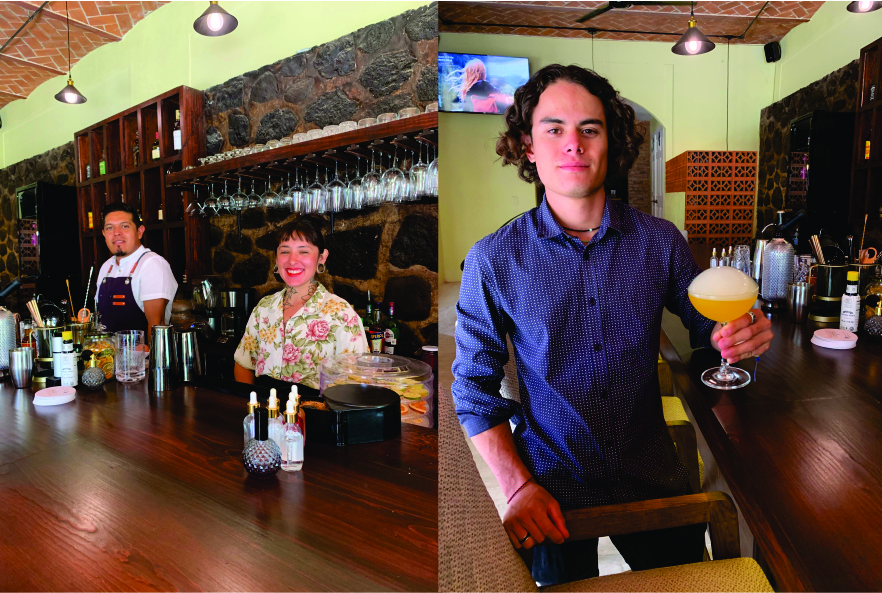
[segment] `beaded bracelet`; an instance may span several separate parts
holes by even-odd
[[[533,477],[532,476],[527,480],[508,498],[507,503],[508,504],[510,504],[514,497],[528,484],[532,481],[533,481]]]

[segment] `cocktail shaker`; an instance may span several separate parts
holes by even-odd
[[[177,337],[178,373],[178,380],[185,382],[190,382],[202,375],[203,371],[201,358],[198,346],[197,333],[195,330],[178,332]]]
[[[178,385],[177,376],[177,356],[174,326],[153,325],[151,332],[151,346],[149,359],[148,384],[151,391],[160,392],[172,390]]]

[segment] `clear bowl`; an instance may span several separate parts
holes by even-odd
[[[378,353],[370,354],[343,354],[330,357],[323,361],[320,368],[320,389],[323,393],[327,387],[345,384],[360,384],[375,385],[389,388],[399,394],[401,408],[402,422],[427,426],[431,426],[433,418],[433,376],[431,367],[423,362],[400,356]]]
[[[324,137],[334,135],[340,132],[340,129],[338,125],[328,125],[322,129]]]
[[[357,128],[363,128],[375,125],[377,124],[377,118],[362,118],[357,123]]]
[[[280,141],[281,146],[288,146],[293,143],[292,142],[292,138],[287,136],[283,138]]]
[[[267,147],[263,144],[255,144],[252,148],[252,154],[261,152],[265,150]]]
[[[295,133],[292,138],[292,143],[298,143],[306,141],[308,139],[308,135],[305,133]]]
[[[380,124],[387,123],[398,119],[398,113],[385,113],[381,114],[377,117],[377,122]]]
[[[358,124],[353,121],[344,121],[339,124],[339,130],[341,133],[355,130],[358,128]]]
[[[280,141],[276,139],[271,139],[273,140],[268,141],[266,145],[266,149],[273,149],[277,148],[281,145]]]
[[[438,110],[438,102],[434,102],[427,105],[425,111],[426,113],[433,112],[437,112]]]
[[[323,137],[323,130],[319,129],[309,130],[306,134],[308,140],[312,140],[317,139]]]
[[[398,111],[398,115],[399,119],[415,116],[420,114],[421,112],[420,108],[416,107],[408,107]]]

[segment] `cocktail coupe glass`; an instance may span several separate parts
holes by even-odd
[[[344,208],[345,196],[347,185],[339,177],[338,170],[339,162],[335,160],[335,178],[326,185],[326,189],[328,200],[328,209],[332,212],[341,212]]]
[[[734,267],[721,266],[706,270],[697,276],[688,287],[689,298],[696,310],[706,318],[719,322],[722,327],[750,311],[758,296],[758,285],[751,277]],[[727,360],[723,357],[721,366],[706,370],[700,377],[704,384],[716,389],[729,390],[741,388],[750,383],[750,374],[744,370],[730,366]]]
[[[372,146],[371,151],[371,163],[370,170],[363,176],[361,181],[364,194],[364,205],[369,206],[376,206],[382,202],[383,189],[380,180],[380,175],[376,172],[375,155],[375,150]]]

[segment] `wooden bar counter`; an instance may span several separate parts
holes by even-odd
[[[810,344],[818,323],[790,324],[786,312],[771,316],[775,337],[771,350],[762,355],[754,382],[739,390],[722,391],[703,386],[699,377],[703,371],[721,362],[716,350],[691,350],[687,333],[678,318],[665,311],[660,352],[671,368],[674,390],[686,401],[714,459],[709,461],[717,465],[755,539],[755,544],[777,590],[854,591],[882,591],[882,378],[882,345],[861,334],[854,350],[830,350]],[[754,373],[754,359],[740,362],[737,366]],[[717,489],[706,483],[705,489]]]
[[[244,399],[202,388],[182,387],[164,394],[149,394],[146,381],[128,386],[112,382],[96,393],[80,389],[76,401],[55,407],[34,407],[33,389],[15,390],[8,381],[0,386],[0,590],[248,590],[437,591],[437,432],[403,423],[400,439],[340,448],[310,441],[308,428],[303,472],[281,472],[270,480],[249,479],[242,465]]]

